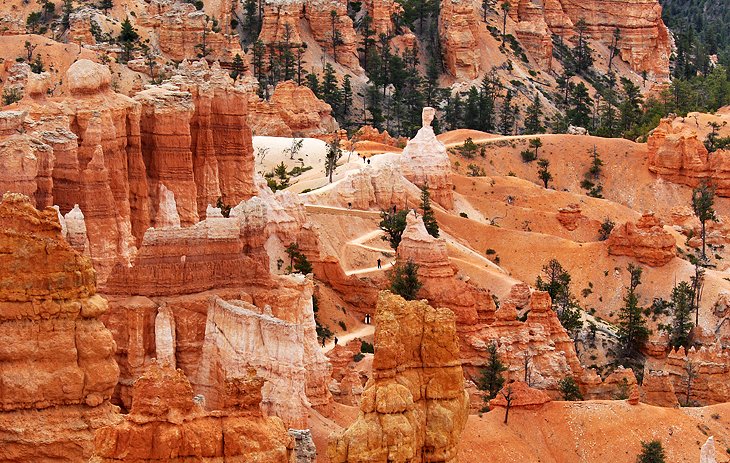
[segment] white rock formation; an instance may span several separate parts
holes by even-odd
[[[710,436],[702,447],[701,450],[700,463],[716,463],[715,452],[714,437]]]
[[[165,186],[164,184],[160,183],[158,196],[159,200],[159,204],[155,224],[155,228],[170,227],[180,227],[181,225],[176,203],[174,193]]]

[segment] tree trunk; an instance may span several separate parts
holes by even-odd
[[[706,249],[705,251],[706,243],[706,237],[705,226],[706,222],[703,220],[701,226],[702,224],[702,255],[703,261],[706,261]]]

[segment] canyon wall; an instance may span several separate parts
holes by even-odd
[[[0,203],[0,443],[0,458],[9,462],[46,461],[86,461],[92,454],[94,430],[99,427],[115,423],[119,418],[109,401],[120,372],[114,360],[115,344],[111,334],[98,319],[107,309],[107,301],[96,293],[95,274],[89,259],[77,253],[62,237],[57,211],[51,207],[39,212],[27,196],[7,192]]]

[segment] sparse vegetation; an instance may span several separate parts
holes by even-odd
[[[417,274],[419,266],[409,259],[406,263],[398,262],[388,273],[390,284],[390,289],[393,293],[402,297],[406,300],[415,300],[422,286]]]

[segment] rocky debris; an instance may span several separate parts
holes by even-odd
[[[714,437],[710,436],[705,443],[701,448],[700,463],[716,463],[715,452],[715,446]]]
[[[568,206],[559,209],[556,217],[557,219],[563,227],[570,231],[575,231],[578,227],[580,222],[586,220],[586,217],[582,213],[580,205],[576,204],[569,204]]]
[[[426,231],[422,218],[416,217],[415,212],[410,212],[407,216],[407,223],[397,250],[397,257],[399,262],[405,262],[411,260],[419,266],[418,273],[419,279],[423,285],[419,294],[423,298],[427,299],[432,306],[447,307],[454,312],[458,326],[465,325],[472,325],[478,322],[489,322],[494,320],[495,305],[491,293],[486,290],[470,284],[457,276],[457,270],[451,263],[449,259],[445,241],[441,238],[434,238]]]
[[[613,229],[607,241],[609,254],[619,256],[629,256],[644,264],[654,267],[660,267],[666,264],[676,256],[676,242],[670,233],[664,230],[662,223],[653,213],[649,212],[642,215],[637,223],[628,222]]]
[[[478,14],[471,2],[464,0],[441,0],[439,19],[438,24],[441,46],[444,51],[444,61],[447,72],[458,79],[469,80],[476,79],[482,71],[478,40],[480,21]]]
[[[515,381],[507,383],[493,400],[489,402],[490,409],[497,407],[503,408],[507,407],[507,401],[506,397],[510,397],[510,408],[537,409],[552,400],[548,394],[541,390],[532,388],[526,383],[522,381]]]
[[[70,459],[83,462],[92,454],[94,429],[115,422],[116,414],[109,401],[119,376],[119,369],[114,360],[115,345],[111,334],[98,319],[107,309],[107,301],[96,293],[95,274],[88,259],[80,255],[63,239],[57,211],[52,208],[37,211],[28,197],[13,193],[5,193],[0,204],[0,338],[0,437],[3,460],[11,462]]]
[[[333,395],[335,402],[356,407],[360,403],[360,398],[364,390],[364,384],[368,378],[364,371],[357,371],[354,361],[355,356],[360,354],[362,342],[360,339],[353,339],[344,345],[340,344],[336,346],[326,354],[329,361],[332,366],[331,380],[328,388]]]
[[[246,397],[246,401],[234,400],[237,406],[222,412],[208,413],[195,401],[193,391],[183,372],[166,365],[152,364],[134,384],[132,409],[120,424],[99,429],[96,434],[96,449],[93,461],[97,463],[113,462],[122,460],[180,462],[189,461],[214,462],[237,457],[264,463],[281,463],[289,460],[294,444],[280,418],[263,416],[258,406],[264,381],[250,373],[245,382],[230,383],[229,392],[234,396]]]
[[[662,119],[658,127],[653,130],[647,141],[648,151],[649,170],[663,178],[672,182],[694,187],[698,185],[704,180],[709,180],[715,188],[718,196],[730,197],[730,150],[718,150],[710,154],[699,137],[699,125],[689,121],[692,115],[685,118],[673,117]]]
[[[339,126],[331,114],[332,110],[330,105],[317,98],[307,86],[299,86],[291,81],[285,81],[277,85],[269,101],[262,100],[256,97],[251,100],[248,123],[255,135],[287,137],[309,137],[331,133],[339,130]]]
[[[645,365],[645,372],[662,372],[654,374],[663,379],[666,374],[680,404],[685,404],[689,398],[690,404],[708,405],[726,402],[730,400],[730,352],[723,348],[718,342],[714,344],[697,349],[693,347],[688,350],[682,348],[672,351],[663,359],[650,358]],[[687,397],[687,379],[691,369],[693,377],[689,397]],[[670,390],[669,386],[665,384],[660,387],[653,387],[652,389]]]
[[[404,149],[401,160],[401,166],[403,174],[409,181],[419,187],[427,185],[430,191],[432,200],[448,210],[453,209],[453,185],[450,162],[445,147],[436,137],[431,124],[436,111],[432,108],[426,107],[423,111],[422,119],[423,125],[414,138],[410,140]]]
[[[317,458],[317,453],[315,445],[313,441],[311,431],[308,429],[301,430],[289,429],[288,432],[291,437],[295,439],[293,453],[295,457],[293,463],[315,463]]]
[[[98,22],[96,21],[96,17],[99,11],[95,9],[87,7],[82,7],[69,14],[69,25],[68,36],[70,41],[76,43],[81,43],[93,45],[96,44],[95,38],[91,31],[92,29],[92,22],[96,22],[98,28]]]
[[[349,428],[330,437],[328,456],[332,463],[358,462],[366,460],[374,462],[401,461],[406,462],[429,461],[455,462],[457,458],[457,443],[466,423],[468,408],[468,397],[465,391],[454,316],[449,309],[434,309],[422,301],[407,301],[388,292],[382,292],[379,296],[375,319],[375,352],[372,375],[363,394],[358,418]]]

